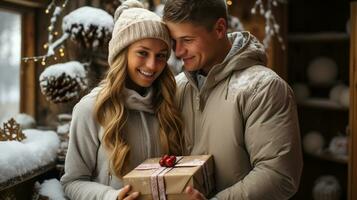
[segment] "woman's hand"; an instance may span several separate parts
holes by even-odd
[[[132,200],[136,199],[139,195],[139,192],[134,192],[129,195],[128,194],[129,191],[131,190],[130,185],[126,185],[126,186],[122,188],[118,196],[117,200]]]
[[[205,198],[205,196],[197,190],[192,187],[188,186],[185,191],[185,193],[189,195],[189,199],[192,200],[207,200],[207,198]]]

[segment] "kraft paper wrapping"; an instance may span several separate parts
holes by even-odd
[[[211,194],[214,188],[214,166],[213,157],[210,155],[199,155],[197,156],[185,156],[179,161],[175,167],[166,169],[167,172],[163,175],[166,197],[160,196],[160,200],[164,199],[171,200],[183,200],[188,198],[184,191],[187,186],[191,186],[198,190],[207,197]],[[158,164],[160,158],[153,158],[145,161],[137,167],[144,166],[156,166],[145,170],[136,168],[123,177],[124,185],[131,185],[132,192],[136,191],[140,192],[140,196],[139,200],[155,200],[152,194],[152,186],[156,187],[158,186],[153,185],[152,176],[157,172],[160,167]],[[195,166],[185,166],[185,163],[197,163],[198,161],[204,164]]]

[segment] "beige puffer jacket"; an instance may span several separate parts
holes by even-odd
[[[213,67],[209,73],[200,91],[197,87],[195,73],[182,73],[176,77],[179,89],[178,96],[185,124],[185,133],[188,152],[192,154],[213,154],[215,162],[216,192],[214,197],[218,199],[243,200],[284,200],[292,196],[298,189],[302,167],[302,156],[297,112],[293,94],[288,84],[269,68],[264,67],[266,58],[262,45],[248,32],[235,33],[230,36],[233,45],[231,50],[223,62]]]
[[[72,200],[116,200],[123,182],[113,174],[109,168],[108,155],[101,141],[103,134],[103,129],[95,119],[93,115],[94,105],[100,88],[97,87],[84,97],[76,105],[73,111],[70,132],[70,137],[68,150],[65,162],[65,174],[62,176],[61,181],[66,195]],[[129,161],[129,168],[132,169],[149,157],[157,157],[161,155],[159,141],[159,126],[157,118],[152,107],[153,90],[149,90],[148,94],[144,98],[132,90],[124,89],[124,97],[125,105],[128,109],[128,119],[124,129],[124,136],[130,148]]]

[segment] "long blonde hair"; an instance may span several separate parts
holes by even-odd
[[[94,115],[104,130],[102,142],[109,155],[110,166],[112,170],[118,177],[122,177],[128,169],[129,157],[130,147],[125,140],[123,129],[128,117],[128,112],[124,105],[124,100],[121,95],[127,78],[127,48],[119,54],[110,68],[105,79],[101,83],[102,88],[96,100],[94,111]],[[176,83],[173,75],[167,65],[159,77],[155,80],[152,86],[155,92],[153,101],[156,115],[159,122],[160,145],[163,153],[168,153],[180,156],[183,152],[183,142],[182,129],[183,124],[180,113],[175,104]]]

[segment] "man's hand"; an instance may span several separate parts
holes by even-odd
[[[189,197],[189,200],[207,200],[204,195],[197,190],[193,188],[190,186],[188,186],[185,191],[186,195],[187,193]]]
[[[128,195],[126,194],[131,190],[130,185],[125,185],[127,186],[123,187],[118,196],[117,200],[132,200],[136,199],[139,195],[139,192],[133,192],[132,194]]]

